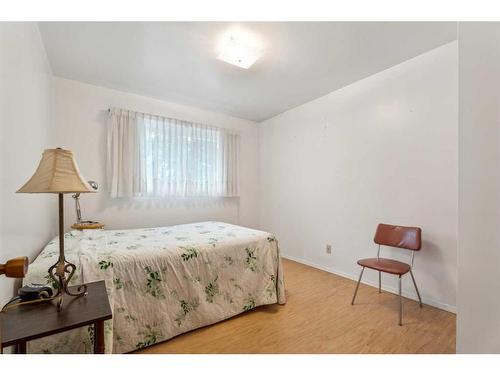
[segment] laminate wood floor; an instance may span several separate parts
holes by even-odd
[[[455,342],[456,338],[455,325],[456,318],[454,314],[426,305],[420,310],[417,302],[404,298],[403,327],[397,325],[398,301],[396,295],[385,292],[379,294],[377,289],[361,284],[355,305],[351,306],[350,302],[355,288],[355,282],[351,280],[292,261],[283,259],[287,297],[287,305],[270,305],[260,307],[222,322],[187,333],[135,353],[455,353]]]

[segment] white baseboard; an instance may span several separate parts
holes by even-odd
[[[281,257],[287,259],[315,268],[331,273],[353,280],[357,282],[359,275],[355,275],[343,272],[334,268],[321,265],[315,263],[301,258],[284,254],[281,254]],[[451,312],[456,314],[456,307],[433,299],[421,297],[423,303],[446,311]],[[403,297],[418,301],[417,293],[409,293],[403,290]],[[393,287],[382,284],[382,290],[395,294],[398,294],[398,291]],[[378,284],[373,283],[362,280],[361,283],[377,288],[378,288]]]

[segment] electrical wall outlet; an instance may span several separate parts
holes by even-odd
[[[327,244],[326,247],[326,252],[327,254],[331,254],[332,252],[332,246],[329,244]]]

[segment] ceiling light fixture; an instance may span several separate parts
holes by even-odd
[[[218,59],[241,68],[248,69],[262,56],[262,49],[257,41],[249,34],[241,31],[237,32],[228,33],[225,37],[222,42]]]

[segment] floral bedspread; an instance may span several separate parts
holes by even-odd
[[[107,353],[125,353],[163,341],[185,332],[223,320],[261,305],[285,302],[283,274],[277,242],[273,234],[220,222],[203,222],[176,226],[127,230],[106,230],[72,231],[65,234],[65,257],[77,266],[72,285],[105,279],[114,319],[105,322],[105,344]],[[79,353],[92,352],[93,328],[87,327],[29,342],[28,351],[34,353]],[[56,237],[45,248],[30,267],[24,283],[50,283],[47,270],[58,259],[58,241]]]

